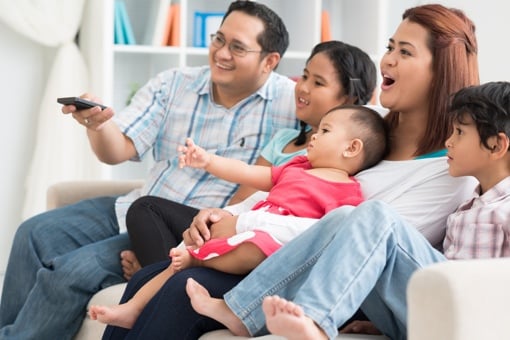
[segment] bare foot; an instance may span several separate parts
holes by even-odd
[[[91,319],[99,321],[103,323],[124,328],[131,329],[133,326],[140,313],[140,311],[135,308],[133,308],[127,304],[119,304],[121,305],[109,306],[100,306],[96,305],[90,306],[88,313]]]
[[[207,290],[197,282],[191,278],[188,278],[186,287],[186,291],[191,301],[192,306],[196,312],[202,315],[207,316],[225,325],[234,335],[241,336],[250,336],[247,329],[237,316],[229,309],[223,299],[212,298]]]
[[[327,337],[324,333],[314,322],[314,321],[305,315],[301,307],[291,302],[277,296],[270,296],[265,298],[262,305],[263,311],[266,317],[266,324],[269,331],[273,334],[285,337],[289,340],[308,340],[327,339]]]
[[[120,253],[122,269],[124,274],[124,278],[126,278],[126,280],[130,280],[133,275],[139,270],[141,269],[141,266],[135,255],[133,251],[129,250],[125,250]]]
[[[187,249],[177,248],[172,248],[169,254],[172,259],[171,265],[175,271],[180,271],[180,270],[188,268],[192,266],[194,262],[194,259]]]

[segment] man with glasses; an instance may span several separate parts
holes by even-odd
[[[63,113],[70,113],[77,122],[85,126],[93,150],[101,161],[112,164],[138,159],[152,149],[155,163],[142,189],[121,197],[100,197],[37,215],[21,224],[15,236],[6,272],[0,309],[0,339],[71,339],[80,327],[88,301],[99,289],[125,281],[118,256],[121,251],[130,247],[129,237],[124,231],[126,210],[134,200],[143,195],[159,196],[188,206],[187,215],[199,208],[225,205],[234,194],[236,186],[194,169],[178,169],[177,147],[189,136],[211,151],[227,157],[234,157],[251,163],[255,161],[261,149],[278,129],[296,127],[293,81],[273,72],[288,46],[288,33],[281,19],[264,5],[249,1],[236,1],[231,4],[209,48],[209,66],[167,70],[159,74],[138,91],[127,108],[115,116],[112,107],[102,110],[98,107],[79,111],[72,105],[62,107]]]
[[[263,53],[263,50],[252,50],[245,47],[241,42],[233,41],[227,46],[232,54],[239,57],[243,57],[250,53]],[[224,36],[221,32],[219,32],[210,35],[211,40],[211,44],[216,48],[221,48],[226,45],[226,40]]]

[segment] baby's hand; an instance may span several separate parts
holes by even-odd
[[[199,146],[194,144],[193,140],[187,137],[185,146],[182,145],[178,146],[179,158],[179,167],[183,168],[186,166],[197,168],[206,168],[210,161],[211,155]]]

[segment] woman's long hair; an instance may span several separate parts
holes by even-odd
[[[433,56],[433,79],[430,85],[430,99],[427,125],[424,136],[419,143],[416,155],[421,155],[444,148],[444,143],[449,134],[451,124],[448,114],[448,109],[451,98],[457,91],[467,86],[479,85],[479,74],[477,54],[478,50],[474,24],[462,11],[435,4],[413,7],[404,12],[403,19],[420,25],[428,31],[428,46]],[[386,116],[391,131],[398,124],[399,112],[391,112]]]

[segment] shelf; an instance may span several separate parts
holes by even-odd
[[[143,45],[115,45],[112,49],[114,53],[137,54],[178,54],[182,53],[182,48],[173,46],[161,46],[155,47],[157,46]]]
[[[156,46],[139,44],[145,41],[149,18],[154,17],[150,10],[158,6],[160,0],[124,0],[136,40],[138,45],[114,45],[114,0],[87,0],[80,35],[80,47],[90,69],[90,92],[94,94],[113,107],[117,113],[124,107],[133,87],[142,85],[159,72],[169,68],[189,66],[200,66],[208,64],[208,48],[193,47],[194,12],[225,12],[232,0],[171,0],[171,4],[180,3],[179,25],[181,46]],[[379,2],[390,3],[386,0],[257,0],[273,9],[284,21],[290,36],[289,46],[276,71],[291,77],[300,76],[312,49],[320,41],[322,9],[328,10],[330,14],[332,38],[359,46],[367,52],[377,64],[388,37],[385,18],[388,14]],[[120,178],[133,177],[137,178],[144,177],[140,172],[140,165],[134,165],[134,174],[125,173],[128,164],[114,167],[113,175]],[[398,0],[399,4],[406,0]]]

